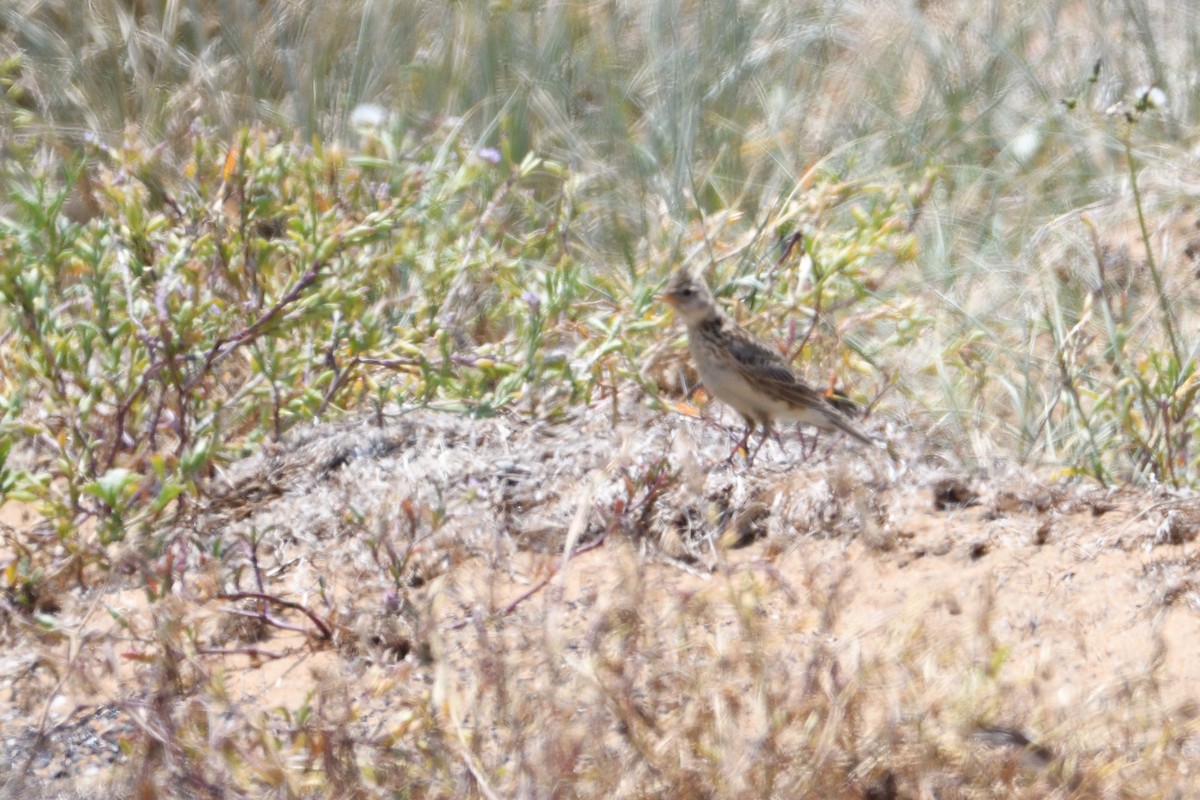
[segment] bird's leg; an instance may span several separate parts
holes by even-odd
[[[802,456],[804,461],[810,459],[816,452],[821,430],[817,429],[810,440],[802,439]]]
[[[737,442],[727,458],[727,462],[731,463],[738,452],[747,450],[749,440],[755,428],[755,423],[753,419],[745,418],[746,422],[746,429],[742,438]]]
[[[763,424],[762,436],[758,445],[752,453],[747,456],[747,467],[752,465],[757,455],[767,440],[773,433],[778,439],[778,433],[774,431],[770,421]]]
[[[801,449],[800,454],[800,462],[803,463],[807,462],[815,452],[817,439],[815,435],[811,440],[806,435],[803,428],[797,424],[796,429],[797,436],[799,440]]]

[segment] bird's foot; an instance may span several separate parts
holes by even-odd
[[[734,460],[739,453],[748,453],[748,443],[753,431],[753,427],[747,427],[745,434],[741,438],[734,446],[730,452],[726,460],[726,464],[732,464]],[[752,461],[752,456],[747,457]],[[755,454],[758,452],[756,448]]]

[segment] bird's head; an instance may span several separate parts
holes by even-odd
[[[682,267],[674,273],[660,296],[663,300],[674,307],[685,323],[689,324],[700,321],[713,312],[715,305],[712,295],[703,281]]]

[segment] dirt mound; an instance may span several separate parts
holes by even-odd
[[[567,784],[577,796],[644,796],[655,792],[895,797],[996,791],[995,797],[1109,789],[1135,777],[1195,789],[1179,767],[1198,751],[1200,592],[1194,541],[1200,505],[1185,496],[1046,485],[1015,469],[970,475],[948,471],[911,442],[893,441],[897,459],[838,438],[804,439],[795,431],[764,449],[753,469],[725,461],[732,434],[710,420],[631,407],[538,422],[510,414],[481,419],[426,410],[307,429],[230,469],[203,507],[173,527],[129,542],[116,570],[64,595],[42,625],[7,608],[0,733],[12,792],[131,791],[136,786],[203,796],[231,787],[275,787],[317,773],[331,786],[510,796]],[[10,506],[11,542],[28,535]]]

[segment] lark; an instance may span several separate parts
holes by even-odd
[[[746,447],[757,425],[762,427],[762,439],[746,462],[751,463],[771,433],[774,421],[795,421],[827,431],[840,431],[866,444],[877,445],[876,441],[856,428],[845,416],[846,411],[803,382],[778,352],[760,342],[734,322],[718,305],[705,284],[685,269],[680,269],[672,277],[662,295],[663,299],[674,307],[687,328],[689,350],[702,381],[709,393],[735,409],[746,422],[746,433],[729,457]]]

